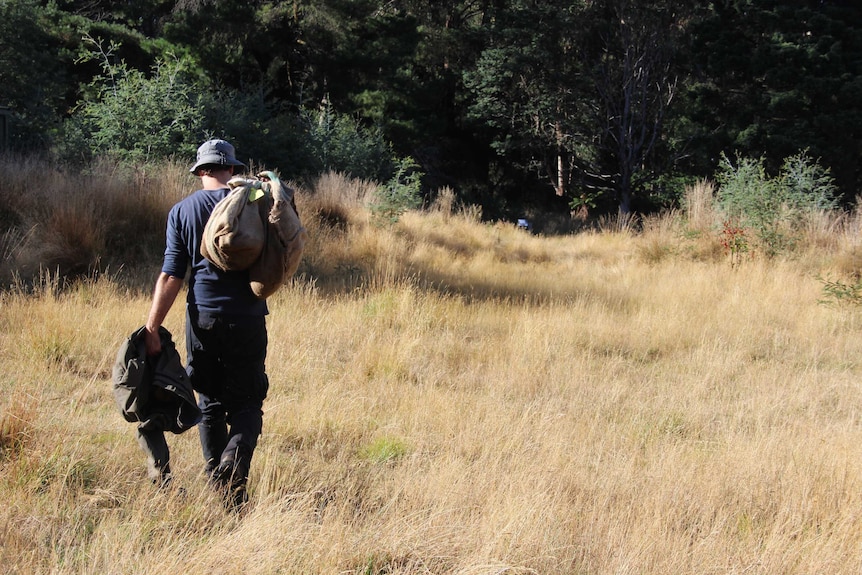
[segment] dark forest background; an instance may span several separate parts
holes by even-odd
[[[462,202],[481,205],[486,218],[511,218],[532,209],[591,214],[655,211],[677,205],[687,182],[715,176],[720,164],[755,160],[767,174],[779,171],[787,158],[802,154],[829,170],[843,202],[850,204],[859,191],[862,150],[862,3],[851,0],[648,0],[586,0],[569,2],[533,0],[307,0],[288,2],[253,0],[0,0],[0,103],[8,121],[7,152],[40,155],[82,169],[103,158],[134,164],[191,159],[200,141],[214,135],[232,140],[242,161],[278,168],[283,176],[302,181],[328,170],[382,182],[407,169],[420,173],[426,197],[448,186]]]

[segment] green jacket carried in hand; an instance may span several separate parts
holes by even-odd
[[[169,331],[163,327],[158,328],[163,350],[157,356],[147,357],[144,334],[145,328],[141,327],[128,337],[120,347],[113,368],[113,392],[116,405],[127,422],[138,422],[141,429],[158,429],[179,434],[195,426],[201,420],[201,413],[197,405],[191,383]]]

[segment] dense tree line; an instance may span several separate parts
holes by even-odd
[[[647,211],[675,203],[686,180],[714,176],[723,158],[754,158],[776,174],[788,157],[804,152],[829,170],[845,202],[859,192],[862,135],[862,4],[849,0],[570,0],[292,0],[0,0],[0,105],[11,109],[12,150],[49,152],[62,161],[85,162],[97,155],[113,155],[124,161],[151,161],[173,154],[188,157],[202,138],[213,135],[233,137],[241,154],[300,179],[330,168],[381,181],[415,159],[429,191],[448,184],[466,201],[482,204],[491,216],[533,205],[596,211]]]

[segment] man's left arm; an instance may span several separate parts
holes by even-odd
[[[161,342],[158,330],[171,308],[183,284],[183,279],[161,272],[156,282],[151,308],[146,325],[146,346],[148,355],[157,355],[161,350]]]

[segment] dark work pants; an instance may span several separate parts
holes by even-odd
[[[242,317],[228,317],[190,310],[187,314],[187,344],[188,370],[192,385],[199,395],[199,406],[202,412],[202,420],[198,426],[206,471],[211,474],[221,464],[230,465],[233,483],[244,484],[247,479],[251,460],[262,430],[262,405],[268,391],[268,380],[265,370],[265,361],[268,341],[264,316]]]

